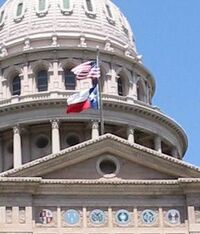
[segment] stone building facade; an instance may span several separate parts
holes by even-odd
[[[183,157],[187,149],[187,137],[183,129],[173,120],[151,103],[155,90],[155,80],[149,70],[142,64],[141,57],[137,51],[132,31],[126,18],[110,0],[7,0],[0,10],[0,181],[0,234],[145,234],[200,234],[200,169],[183,161]],[[71,69],[82,62],[95,59],[98,47],[100,51],[101,84],[105,130],[103,135],[99,135],[99,110],[88,110],[79,114],[65,114],[66,102],[68,96],[93,86],[93,80],[76,80]]]

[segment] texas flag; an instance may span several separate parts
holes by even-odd
[[[67,104],[66,113],[80,112],[86,110],[90,108],[94,109],[98,109],[98,84],[90,89],[84,90],[71,96],[67,99]]]

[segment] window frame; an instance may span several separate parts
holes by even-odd
[[[94,10],[90,11],[88,9],[86,1],[88,0],[84,0],[84,5],[85,13],[90,17],[95,17],[96,15],[96,8],[93,0],[89,0],[91,1],[91,4],[93,9]]]
[[[68,8],[64,8],[64,2],[63,1],[65,0],[60,0],[60,8],[62,13],[66,15],[72,14],[73,10],[72,0],[71,2],[71,0],[67,0],[69,1],[69,8],[67,9]]]
[[[111,11],[111,7],[109,3],[107,2],[105,2],[105,7],[104,5],[106,16],[106,17],[109,23],[114,25],[115,23],[115,19],[112,9]],[[110,15],[111,13],[112,17],[110,17]],[[110,11],[110,14],[109,13]]]
[[[21,79],[19,75],[19,74],[15,76],[12,78],[11,87],[13,88],[11,90],[12,96],[20,96],[21,94]],[[13,86],[14,88],[14,80],[17,79],[18,79],[18,84],[16,81],[15,84],[17,86],[19,86],[19,88],[15,90],[14,90]]]
[[[69,68],[65,68],[64,71],[64,80],[65,90],[76,90],[77,83],[75,74],[73,72],[72,73],[70,68]],[[74,86],[73,84],[74,89],[71,89],[67,88],[67,82],[66,83],[67,79],[67,72],[71,73],[71,76],[73,73],[74,77],[74,84],[73,82]],[[70,87],[72,87],[72,85],[68,85]],[[71,84],[73,83],[68,83]]]
[[[37,3],[35,8],[36,12],[37,15],[41,17],[46,15],[48,12],[49,4],[48,0],[44,0],[45,2],[45,6],[44,10],[39,10],[39,1],[41,0],[37,0]]]
[[[5,9],[2,9],[0,12],[0,27],[3,27],[5,22],[5,17],[6,13]],[[2,15],[3,12],[3,17]],[[1,17],[2,17],[2,18],[1,19]]]
[[[117,91],[118,95],[123,97],[124,96],[125,96],[124,82],[124,79],[119,76],[119,78],[117,80]],[[119,81],[122,83],[120,84],[121,86],[120,85],[121,89],[120,91],[119,89]]]
[[[48,74],[48,70],[44,68],[45,69],[41,69],[36,72],[36,82],[37,92],[47,92],[48,90],[48,85],[49,81]],[[43,71],[44,71],[45,71],[47,76],[45,78],[46,81],[44,82],[46,83],[45,86],[43,85],[39,85],[38,81],[39,79],[38,78],[38,74]],[[40,90],[40,86],[41,88],[42,86],[46,87],[45,91],[44,89],[43,91],[42,88]]]
[[[15,8],[15,12],[14,10],[15,14],[14,12],[15,16],[14,14],[14,20],[15,22],[19,22],[24,18],[25,10],[26,10],[25,3],[23,0],[18,0],[16,5]],[[22,5],[22,10],[20,15],[17,15],[18,7],[21,3]]]

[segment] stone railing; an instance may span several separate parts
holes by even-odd
[[[62,99],[67,100],[68,97],[73,94],[77,92],[75,91],[50,91],[48,92],[40,92],[32,94],[18,96],[14,96],[8,99],[4,99],[0,100],[0,107],[1,107],[13,104],[28,102],[31,102],[43,100],[54,100],[52,99],[59,100],[57,99],[61,100]],[[154,110],[158,110],[160,109],[156,107],[148,104],[144,102],[136,100],[132,97],[127,96],[123,96],[107,94],[102,94],[102,98],[106,101],[121,102],[140,105]]]

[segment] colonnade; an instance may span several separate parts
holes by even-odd
[[[20,125],[17,125],[13,127],[13,167],[16,168],[20,167],[23,163],[22,156],[22,144],[21,133],[21,129]],[[51,125],[51,133],[52,143],[51,145],[52,149],[52,153],[55,154],[59,152],[61,148],[60,145],[60,132],[59,125],[60,121],[57,119],[55,119],[50,121]],[[95,139],[99,137],[99,125],[98,121],[92,121],[91,124],[91,139]],[[136,129],[132,126],[127,126],[127,141],[132,144],[136,143],[135,142],[135,131]],[[158,152],[159,153],[163,153],[162,148],[162,139],[161,137],[157,135],[158,136],[154,136],[154,150]],[[172,145],[171,156],[177,158],[178,158],[178,151],[176,147]],[[2,144],[0,144],[0,171],[4,170],[2,165],[3,163],[2,156]],[[0,141],[2,141],[1,137]]]

